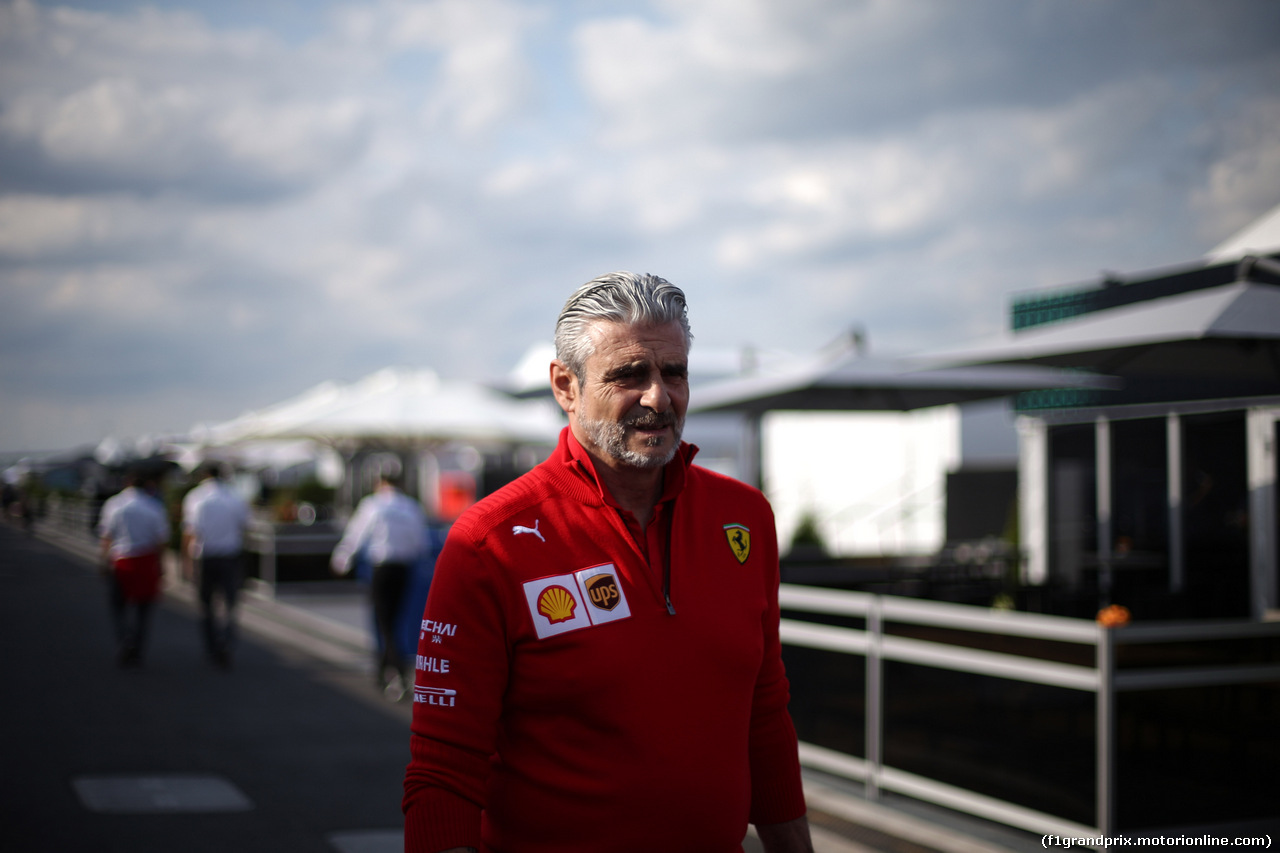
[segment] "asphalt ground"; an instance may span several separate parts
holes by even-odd
[[[170,574],[154,616],[143,666],[118,667],[105,579],[95,568],[95,547],[88,539],[47,528],[36,537],[0,522],[0,643],[4,689],[0,709],[0,852],[53,851],[290,851],[326,853],[395,853],[402,849],[401,781],[408,754],[409,703],[388,701],[373,687],[369,632],[358,627],[360,598],[245,594],[239,616],[240,638],[230,671],[213,666],[204,657],[198,610],[189,587]],[[816,853],[998,853],[1032,849],[1031,837],[947,813],[917,813],[866,802],[828,780],[805,774]],[[747,836],[744,853],[761,853],[757,840]]]
[[[205,662],[196,609],[170,596],[156,608],[143,666],[124,670],[117,665],[105,580],[84,560],[7,525],[0,525],[0,643],[3,653],[4,700],[0,702],[0,764],[5,785],[0,804],[0,849],[7,851],[210,851],[326,853],[399,849],[401,779],[408,756],[408,705],[388,703],[373,690],[367,672],[355,662],[328,661],[244,630],[230,672]]]

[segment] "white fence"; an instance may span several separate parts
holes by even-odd
[[[805,741],[801,730],[801,763],[864,783],[869,798],[876,799],[881,791],[892,791],[1041,834],[1079,837],[1116,834],[1116,702],[1118,692],[1280,682],[1280,623],[1227,622],[1215,623],[1148,623],[1108,629],[1090,621],[821,588],[783,585],[779,596],[782,610],[781,636],[784,646],[818,649],[861,658],[865,662],[864,755],[857,756]],[[884,663],[896,662],[1094,694],[1095,825],[1087,825],[893,767],[884,762],[886,697]],[[1169,660],[1166,653],[1157,666],[1127,666],[1117,670],[1117,647],[1191,643],[1199,648],[1253,637],[1266,644],[1263,659],[1247,662],[1216,661],[1205,665]],[[1037,656],[1031,642],[1026,655],[885,633],[886,623],[946,629],[980,635],[1069,644],[1078,648],[1076,658],[1092,650],[1093,666],[1056,661]],[[803,616],[851,617],[865,625],[862,629],[804,620]],[[939,714],[946,713],[946,696],[939,696]],[[1043,755],[1052,755],[1056,744],[1044,743]],[[1016,648],[1018,639],[1000,644]]]

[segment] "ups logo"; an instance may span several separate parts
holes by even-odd
[[[621,595],[615,578],[612,574],[602,573],[589,578],[585,584],[589,599],[592,605],[603,610],[610,611],[614,609],[621,600]]]

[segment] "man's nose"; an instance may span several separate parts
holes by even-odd
[[[641,405],[655,412],[664,412],[669,408],[671,399],[662,376],[659,374],[652,377],[640,400]]]

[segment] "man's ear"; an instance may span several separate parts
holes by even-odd
[[[576,411],[580,390],[578,380],[572,371],[562,362],[558,360],[553,360],[550,365],[550,380],[553,393],[557,402],[567,415]]]

